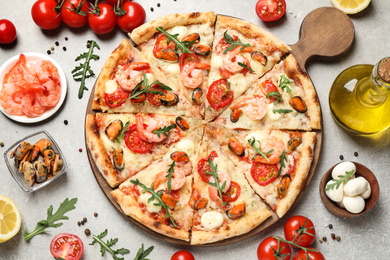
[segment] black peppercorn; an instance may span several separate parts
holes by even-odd
[[[59,42],[57,40],[55,43],[56,46],[59,46]]]
[[[152,13],[154,10],[154,8],[152,7],[150,9]]]
[[[68,37],[63,38],[66,40],[64,41],[68,41]]]
[[[358,152],[354,152],[354,156],[357,157],[358,156]]]
[[[63,50],[66,51],[68,49],[64,46],[63,45]]]
[[[64,120],[64,124],[67,125],[68,125],[68,121],[66,120]]]
[[[157,7],[160,7],[161,6],[160,3],[157,3]]]
[[[98,213],[95,212],[94,215],[96,218],[98,215]]]
[[[50,56],[51,52],[50,50],[49,50],[47,50],[47,54],[49,54]]]
[[[87,222],[87,218],[85,216],[83,219],[84,222]]]
[[[81,222],[79,222],[81,221],[77,222],[78,226],[81,226]]]
[[[86,236],[89,236],[91,233],[89,229],[85,229],[84,233],[85,233]]]
[[[334,233],[331,233],[331,237],[334,241],[336,238],[336,237]]]
[[[322,238],[325,243],[327,240],[327,239],[328,238],[324,237]]]
[[[340,160],[343,160],[345,158],[343,157],[345,156],[341,155],[339,156]]]
[[[334,225],[330,224],[328,225],[329,229],[332,229],[334,227],[332,226]]]

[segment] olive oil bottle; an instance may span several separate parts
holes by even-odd
[[[360,135],[365,135],[378,133],[390,127],[390,98],[387,97],[390,90],[390,57],[381,60],[375,66],[371,65],[355,65],[341,72],[332,85],[329,95],[329,103],[331,112],[334,119],[343,129],[350,133]]]

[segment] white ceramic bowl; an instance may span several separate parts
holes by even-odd
[[[4,108],[0,106],[0,111],[9,118],[15,121],[23,123],[34,123],[42,121],[50,117],[60,108],[64,101],[66,96],[67,90],[67,83],[65,75],[62,69],[57,62],[48,56],[40,53],[30,52],[22,53],[25,55],[27,62],[36,62],[42,60],[48,60],[53,63],[53,65],[57,67],[59,73],[61,84],[61,96],[60,100],[55,107],[47,111],[38,117],[30,117],[23,115],[12,115],[6,112]],[[0,68],[0,91],[3,86],[3,80],[5,75],[18,60],[20,55],[16,55],[5,62]]]

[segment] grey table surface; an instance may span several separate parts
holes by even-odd
[[[369,138],[349,135],[341,130],[334,122],[329,111],[328,94],[333,80],[343,69],[356,64],[374,64],[382,58],[390,54],[388,49],[390,16],[389,17],[390,4],[388,0],[374,0],[365,11],[350,17],[355,27],[355,40],[351,49],[344,56],[332,61],[312,61],[307,66],[307,70],[317,90],[322,107],[323,117],[323,146],[318,166],[312,181],[304,196],[284,218],[270,228],[252,237],[230,245],[214,247],[186,247],[168,243],[142,230],[122,216],[107,199],[99,187],[91,170],[86,153],[84,130],[85,113],[90,92],[86,92],[82,99],[78,99],[77,95],[79,84],[72,79],[71,72],[77,63],[73,60],[86,49],[86,42],[91,39],[96,40],[102,49],[94,51],[102,58],[97,62],[90,63],[94,72],[99,72],[107,57],[126,35],[119,30],[104,36],[97,36],[89,28],[71,29],[63,24],[58,30],[45,32],[39,29],[32,20],[30,12],[34,0],[1,0],[0,19],[9,19],[15,24],[18,34],[17,43],[10,46],[0,46],[0,65],[11,57],[24,52],[38,52],[44,54],[52,46],[56,47],[51,57],[63,67],[68,81],[68,91],[66,99],[61,109],[47,121],[29,125],[17,123],[0,114],[0,139],[6,146],[0,149],[3,154],[6,148],[21,138],[35,132],[46,130],[55,138],[65,155],[70,166],[67,174],[51,185],[33,193],[26,193],[19,187],[9,173],[3,159],[0,159],[0,195],[4,195],[15,201],[21,211],[22,219],[21,231],[13,238],[7,242],[0,244],[0,259],[52,259],[49,249],[50,240],[57,234],[64,232],[76,234],[84,241],[85,249],[83,259],[112,259],[108,253],[102,258],[98,245],[90,246],[92,239],[84,234],[84,229],[89,228],[94,235],[108,229],[108,238],[120,238],[116,246],[128,248],[132,252],[124,258],[132,260],[142,243],[147,247],[154,245],[154,250],[150,255],[150,259],[169,259],[177,250],[190,250],[197,259],[256,259],[256,251],[259,244],[263,239],[271,235],[283,236],[283,225],[288,218],[294,215],[304,215],[312,219],[316,226],[317,238],[313,246],[320,250],[327,259],[388,259],[390,234],[388,216],[390,212],[390,205],[388,200],[390,183],[389,173],[390,131]],[[256,0],[235,1],[231,0],[220,1],[214,0],[148,0],[138,2],[145,8],[148,21],[170,13],[201,11],[212,11],[241,18],[267,29],[289,45],[298,42],[300,26],[304,18],[310,11],[323,6],[332,6],[331,0],[287,0],[287,11],[284,18],[274,23],[264,23],[256,17],[255,8]],[[371,211],[357,218],[340,218],[327,211],[321,201],[318,188],[322,175],[334,164],[340,162],[339,155],[344,155],[345,159],[363,163],[375,173],[380,185],[381,191],[378,202]],[[60,228],[52,229],[50,233],[37,236],[27,243],[22,236],[24,228],[33,229],[38,221],[46,218],[46,209],[52,204],[56,210],[63,199],[77,197],[76,209],[68,213],[69,218]],[[342,237],[340,242],[334,241],[330,238],[331,232]],[[80,227],[76,224],[84,217],[88,218],[87,224]],[[88,87],[92,88],[96,78],[91,78],[86,81]],[[319,243],[318,239],[325,236],[329,239],[324,243]],[[326,226],[331,223],[334,225],[332,231]],[[69,124],[65,125],[63,120],[68,120]],[[93,216],[94,211],[98,213],[98,217]],[[54,46],[58,40],[60,47]],[[66,46],[67,50],[63,51],[62,46]]]

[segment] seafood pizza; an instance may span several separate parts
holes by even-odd
[[[96,83],[92,106],[93,113],[86,116],[86,140],[89,151],[98,169],[112,189],[111,195],[126,214],[155,232],[194,244],[211,243],[248,233],[270,218],[282,218],[304,188],[312,162],[316,136],[321,120],[320,107],[314,87],[307,75],[300,69],[288,46],[267,31],[248,22],[208,12],[203,13],[171,14],[142,25],[131,33],[130,38],[123,40],[106,61]]]

